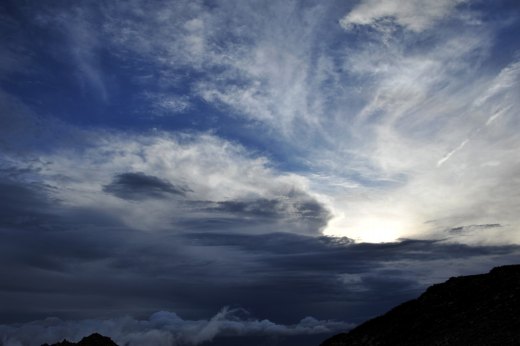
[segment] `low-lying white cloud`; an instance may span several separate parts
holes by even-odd
[[[213,317],[207,320],[185,320],[173,312],[162,311],[154,313],[146,320],[140,320],[128,317],[100,320],[92,320],[66,321],[56,318],[49,318],[19,325],[0,325],[0,339],[4,346],[38,346],[44,343],[53,343],[65,339],[75,342],[93,333],[98,333],[110,337],[119,345],[138,346],[158,345],[162,346],[197,345],[224,336],[292,336],[316,334],[329,334],[350,329],[354,325],[344,322],[325,320],[318,320],[312,317],[306,317],[297,323],[292,325],[278,324],[266,319],[260,320],[249,317],[243,309],[232,309],[225,307]]]

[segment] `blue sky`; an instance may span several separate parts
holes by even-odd
[[[3,201],[1,216],[2,276],[11,278],[0,285],[0,335],[8,346],[29,333],[11,325],[56,316],[54,337],[79,337],[79,333],[115,320],[132,325],[145,341],[146,330],[157,330],[178,344],[202,342],[240,334],[283,340],[312,334],[317,340],[361,321],[413,295],[434,281],[518,260],[520,191],[519,119],[520,65],[520,7],[516,1],[425,0],[295,1],[119,1],[4,1],[0,7],[0,170]],[[164,309],[165,325],[149,319],[146,329],[131,324]],[[121,287],[128,287],[128,294],[116,297]],[[278,308],[265,303],[280,300]]]

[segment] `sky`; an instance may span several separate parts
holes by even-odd
[[[495,266],[520,262],[520,4],[515,0],[356,0],[330,1],[252,0],[131,0],[125,1],[7,0],[0,3],[0,346],[38,345],[67,338],[74,341],[95,331],[111,337],[121,345],[314,345],[420,294],[427,286],[453,276],[483,273]]]

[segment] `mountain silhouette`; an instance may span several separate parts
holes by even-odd
[[[334,336],[323,342],[320,346],[387,346],[420,346],[463,345],[481,346],[486,345],[520,345],[520,265],[509,265],[494,268],[488,274],[454,277],[443,283],[430,286],[419,298],[408,301],[394,308],[385,314],[363,323],[349,332]]]
[[[66,340],[56,343],[50,345],[44,344],[41,346],[119,346],[108,337],[104,336],[97,333],[94,333],[89,336],[85,337],[77,343],[70,342]]]

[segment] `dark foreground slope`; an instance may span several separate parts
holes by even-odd
[[[108,337],[103,336],[97,333],[94,333],[87,337],[85,337],[77,343],[73,343],[66,340],[50,345],[51,346],[119,346],[115,343]],[[41,346],[49,346],[47,343]]]
[[[520,345],[520,265],[496,267],[487,274],[457,277],[430,287],[417,299],[406,302],[396,307],[385,314],[362,324],[348,333],[337,335],[323,342],[321,346],[375,346],[390,345],[394,346],[467,345]]]

